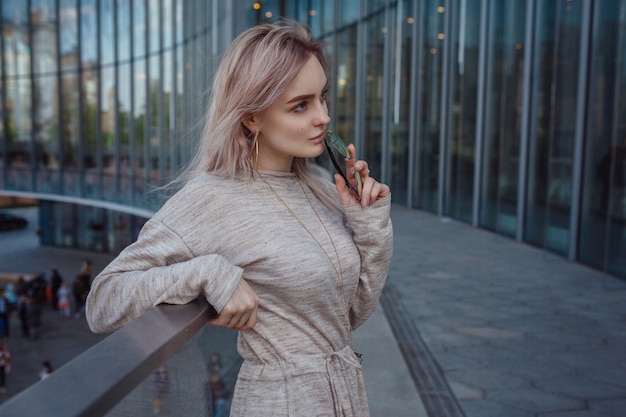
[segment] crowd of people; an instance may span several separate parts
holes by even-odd
[[[85,302],[90,289],[92,271],[90,260],[85,260],[82,264],[80,270],[73,280],[70,286],[57,269],[52,269],[49,280],[44,272],[35,273],[30,277],[20,276],[15,284],[11,283],[7,284],[5,288],[0,288],[0,336],[9,337],[11,333],[11,319],[14,314],[20,322],[22,336],[34,340],[38,340],[41,324],[42,309],[47,305],[52,309],[59,312],[62,317],[70,318],[73,310],[75,318],[80,318],[84,314]]]
[[[40,336],[43,322],[42,317],[44,309],[49,308],[57,312],[62,318],[80,318],[84,315],[85,303],[90,287],[92,275],[91,264],[90,260],[84,260],[78,272],[71,283],[67,282],[56,268],[51,270],[49,277],[43,272],[35,273],[29,276],[19,276],[16,282],[3,283],[0,287],[0,394],[6,393],[6,380],[11,368],[11,354],[8,347],[9,343],[7,339],[14,337],[12,330],[14,320],[19,321],[19,328],[21,332],[21,337],[36,342]],[[53,368],[49,360],[44,360],[39,375],[39,379],[43,379],[51,373]]]

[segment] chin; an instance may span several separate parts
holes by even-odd
[[[321,155],[325,150],[325,145],[323,141],[321,144],[316,144],[315,148],[314,148],[309,152],[307,152],[307,155],[302,157],[307,158],[315,158]]]

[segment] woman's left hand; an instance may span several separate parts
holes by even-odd
[[[390,195],[390,188],[385,184],[380,183],[373,178],[369,176],[370,171],[367,162],[362,160],[348,161],[347,166],[347,175],[349,180],[354,181],[353,186],[355,183],[355,172],[360,173],[362,184],[361,196],[360,201],[348,187],[341,175],[335,173],[336,188],[342,204],[347,205],[360,204],[364,207],[372,204],[380,199]],[[351,143],[347,148],[354,158],[355,155],[355,147]]]

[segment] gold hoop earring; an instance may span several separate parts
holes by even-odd
[[[259,154],[259,146],[258,137],[259,131],[256,131],[254,134],[255,157],[255,172],[259,173],[258,172]]]

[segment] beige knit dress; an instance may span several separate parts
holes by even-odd
[[[349,345],[350,328],[340,284],[342,279],[352,328],[360,326],[375,309],[386,279],[392,252],[392,225],[389,217],[390,197],[385,197],[367,208],[357,205],[345,207],[345,214],[327,208],[291,173],[261,171],[261,178],[254,180],[227,180],[206,174],[191,181],[165,204],[143,228],[137,241],[128,247],[95,278],[87,303],[87,321],[94,332],[112,331],[135,319],[152,306],[162,303],[180,304],[189,302],[203,294],[218,312],[224,307],[240,280],[244,278],[259,296],[258,322],[254,328],[239,333],[238,350],[244,360],[234,392],[231,416],[303,416],[344,416],[365,417],[369,415],[360,364]],[[325,191],[337,199],[334,184],[323,182]]]

